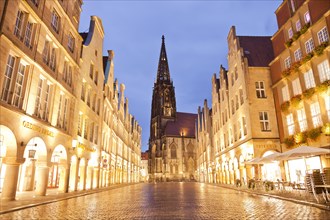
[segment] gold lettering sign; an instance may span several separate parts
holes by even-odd
[[[87,146],[84,144],[80,142],[78,144],[78,147],[82,149],[83,150],[90,151],[91,152],[95,152],[96,150],[97,149]]]
[[[54,132],[51,131],[47,129],[43,128],[39,126],[26,121],[23,121],[23,126],[32,130],[39,132],[39,133],[53,137],[54,137]]]

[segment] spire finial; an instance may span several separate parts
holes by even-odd
[[[162,43],[164,43],[165,39],[164,35],[162,35]]]

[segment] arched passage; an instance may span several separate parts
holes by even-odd
[[[36,191],[37,195],[42,195],[42,196],[46,195],[46,192],[48,181],[49,168],[47,162],[47,150],[45,142],[39,137],[35,137],[29,140],[26,145],[23,144],[24,149],[23,158],[25,158],[25,161],[20,170],[19,181],[19,186],[18,191]]]
[[[65,191],[66,186],[66,182],[67,162],[67,153],[65,147],[62,145],[58,145],[54,150],[52,153],[51,158],[51,166],[49,174],[48,187],[51,188],[58,188],[62,191]]]
[[[16,161],[24,161],[17,158],[17,143],[16,138],[14,134],[11,129],[3,125],[0,125],[0,132],[1,130],[0,137],[0,185],[1,199],[6,200],[14,200],[16,195],[16,187],[17,183],[19,172],[19,168],[20,164]]]

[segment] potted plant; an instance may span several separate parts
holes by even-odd
[[[318,139],[318,138],[321,134],[322,130],[321,131],[321,127],[317,127],[317,128],[312,129],[307,132],[307,134],[308,138],[314,141]]]
[[[294,146],[295,144],[294,136],[292,136],[294,135],[290,136],[284,139],[284,142],[288,149],[289,148],[290,148]]]
[[[255,187],[255,180],[254,179],[250,179],[248,182],[248,188],[250,189],[254,189]]]
[[[289,68],[285,69],[282,73],[281,72],[282,78],[284,78],[288,77],[291,73],[291,69]]]
[[[281,106],[281,110],[284,112],[288,111],[288,110],[290,107],[290,101],[286,101],[282,103]]]
[[[301,94],[300,94],[298,95],[297,95],[291,98],[290,102],[290,106],[294,107],[294,108],[298,107],[302,99],[301,98]]]
[[[308,100],[309,99],[313,96],[315,92],[315,88],[313,86],[312,88],[306,89],[303,93],[302,95],[304,99]]]
[[[327,80],[317,86],[316,88],[317,92],[321,93],[327,91],[329,89],[330,85],[330,80]]]
[[[318,56],[322,55],[325,48],[328,46],[329,42],[327,41],[328,42],[324,42],[322,43],[314,49],[314,53]]]

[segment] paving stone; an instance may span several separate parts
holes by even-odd
[[[154,184],[139,184],[74,198],[44,205],[34,207],[0,215],[0,219],[90,219],[162,219],[265,219],[329,219],[330,212],[314,207],[304,205],[269,197],[255,195],[226,188],[219,187],[207,184],[197,183],[158,183]]]

